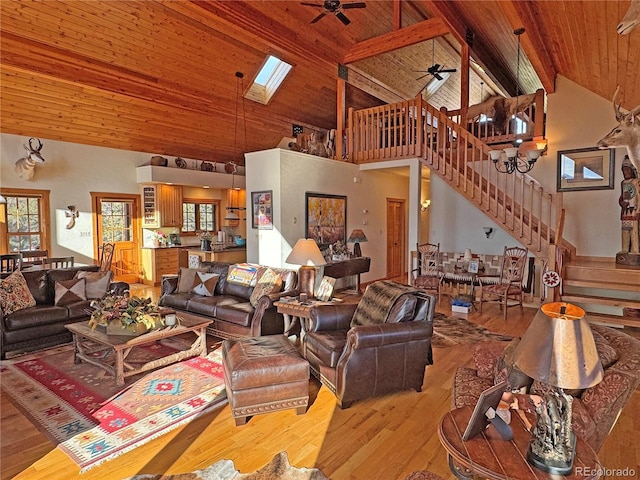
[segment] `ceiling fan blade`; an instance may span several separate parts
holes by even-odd
[[[300,2],[300,5],[309,6],[317,8],[324,8],[324,6],[322,5],[312,3],[304,2]]]
[[[425,74],[417,78],[416,81],[418,81],[422,79],[428,75],[429,75],[429,73],[425,73]]]
[[[327,12],[322,12],[309,23],[313,24],[317,22],[325,16]]]
[[[457,69],[453,68],[451,69],[444,69],[438,70],[438,73],[453,73],[457,71]]]
[[[436,79],[440,81],[444,79],[443,78],[440,74],[439,76],[439,72],[434,72],[433,75]]]
[[[335,14],[338,19],[345,25],[349,25],[351,22],[342,12],[338,11]]]
[[[354,3],[343,4],[340,6],[344,9],[349,9],[366,8],[366,4],[363,2],[352,2]]]

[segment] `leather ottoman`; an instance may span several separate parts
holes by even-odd
[[[236,425],[244,425],[249,417],[258,414],[294,408],[298,415],[305,413],[308,405],[309,393],[309,364],[284,335],[271,335],[235,340],[223,340],[222,351],[225,385],[232,412]]]

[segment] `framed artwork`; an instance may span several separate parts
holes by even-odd
[[[267,191],[251,192],[252,218],[252,228],[261,230],[264,229],[273,229],[272,216],[272,190]]]
[[[325,276],[323,276],[322,280],[316,292],[315,291],[315,296],[318,300],[326,302],[330,300],[333,294],[335,282],[336,282],[336,278]]]
[[[489,419],[487,413],[489,409],[497,410],[499,404],[508,382],[502,382],[483,391],[480,396],[471,416],[468,424],[462,437],[462,441],[466,441],[474,437],[483,431],[489,423]]]
[[[321,249],[338,241],[346,242],[346,215],[347,197],[339,195],[331,195],[318,193],[306,192],[306,220],[305,224],[306,238],[314,239]]]
[[[468,273],[470,273],[477,274],[479,270],[479,260],[470,260],[468,266],[468,270],[467,268]]]
[[[614,189],[614,177],[615,149],[584,148],[580,149],[557,151],[557,192],[610,189]]]

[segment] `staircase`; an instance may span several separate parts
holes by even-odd
[[[549,247],[555,244],[555,233],[551,226],[557,225],[562,213],[562,194],[548,191],[538,182],[527,174],[506,174],[497,172],[487,153],[491,148],[453,120],[444,112],[438,111],[419,96],[411,100],[357,111],[349,108],[347,130],[348,159],[357,164],[406,158],[418,158],[457,191],[510,234],[513,238],[529,248],[532,254],[543,261],[549,256]],[[575,256],[575,248],[563,240],[562,247],[570,256]]]
[[[615,258],[584,258],[578,257],[563,267],[563,292],[560,300],[578,305],[584,309],[588,314],[590,321],[615,326],[627,326],[640,327],[640,268],[615,265]]]

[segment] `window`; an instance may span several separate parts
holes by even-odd
[[[133,240],[132,202],[102,200],[101,205],[102,235],[102,241],[110,243],[119,242],[128,242]]]
[[[274,56],[269,55],[262,67],[255,78],[253,83],[245,95],[247,99],[267,105],[272,97],[285,79],[292,67],[292,66]]]
[[[199,231],[217,231],[219,228],[219,201],[185,199],[183,202],[183,224],[181,232],[186,235],[195,234]]]
[[[6,189],[1,192],[7,201],[4,209],[3,250],[10,252],[29,250],[47,250],[49,234],[48,230],[49,200],[49,191]]]

